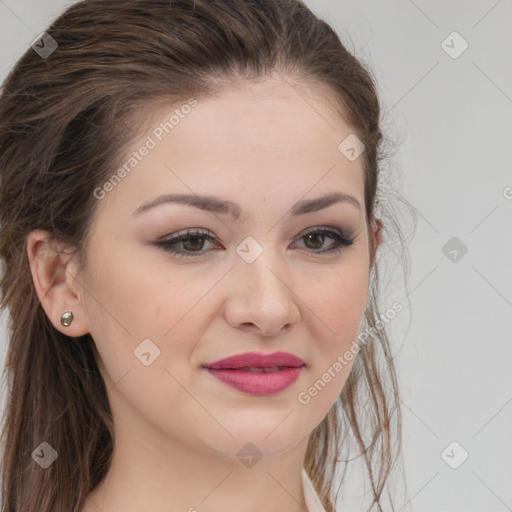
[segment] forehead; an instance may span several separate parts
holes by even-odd
[[[150,147],[129,171],[125,179],[109,195],[109,199],[122,194],[126,203],[131,205],[149,199],[156,193],[217,193],[224,196],[251,194],[269,202],[282,201],[283,195],[291,195],[296,199],[307,194],[330,192],[333,186],[355,195],[364,205],[362,158],[350,162],[339,150],[340,143],[354,132],[344,119],[331,90],[322,84],[300,85],[278,75],[261,81],[233,83],[206,97],[190,98],[171,104],[160,101],[139,109],[132,118],[141,128],[142,135],[132,143],[125,156],[124,163],[145,147]]]

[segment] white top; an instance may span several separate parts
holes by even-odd
[[[314,487],[305,469],[306,468],[302,468],[302,481],[305,501],[308,512],[326,512]]]

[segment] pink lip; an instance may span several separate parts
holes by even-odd
[[[254,395],[267,395],[274,394],[288,387],[296,381],[305,365],[302,359],[292,354],[281,352],[277,352],[270,354],[262,354],[252,352],[229,357],[203,366],[213,375],[226,384],[239,390]],[[260,369],[280,367],[279,371],[274,371],[266,373],[262,371],[257,372],[249,371],[249,368]]]

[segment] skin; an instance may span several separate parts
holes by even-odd
[[[35,286],[45,311],[56,329],[72,337],[90,333],[101,355],[100,367],[113,411],[116,433],[114,459],[108,476],[89,496],[82,512],[147,511],[305,511],[301,479],[308,437],[334,404],[353,366],[351,361],[305,406],[296,397],[323,375],[358,336],[367,298],[370,261],[369,232],[379,245],[380,222],[369,231],[364,211],[363,157],[350,162],[337,147],[353,131],[334,108],[331,92],[317,85],[314,92],[292,86],[277,75],[260,82],[227,88],[217,95],[198,100],[198,105],[103,199],[98,201],[87,252],[87,268],[79,269],[76,259],[48,240],[48,232],[37,230],[29,234],[27,247]],[[273,396],[252,396],[226,386],[200,366],[232,355],[252,351],[270,353],[278,350],[301,356],[307,366],[293,385]],[[133,211],[164,193],[207,194],[237,202],[243,211],[238,219],[176,203],[162,204],[137,216]],[[185,228],[208,229],[216,240],[190,241],[186,247],[200,252],[200,256],[178,257],[153,244],[158,237],[167,237]],[[350,194],[360,202],[361,210],[344,201],[318,211],[295,217],[289,212],[300,199],[312,199],[334,191]],[[353,232],[355,241],[338,252],[319,254],[321,250],[336,244],[329,236],[308,242],[304,235],[321,225]],[[148,337],[160,349],[160,355],[147,367],[133,355],[138,345]],[[236,247],[250,235],[264,250],[250,265],[236,253]],[[170,116],[176,105],[137,113],[138,122],[152,126]],[[263,457],[251,468],[242,464],[236,454],[247,441],[255,445]],[[75,316],[70,327],[61,327],[60,316],[69,309]],[[140,147],[150,131],[133,144],[133,151]],[[186,251],[182,242],[174,247]]]

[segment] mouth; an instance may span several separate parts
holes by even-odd
[[[230,370],[243,371],[252,372],[269,373],[273,373],[278,372],[285,369],[291,368],[292,367],[284,366],[275,366],[273,367],[250,367],[230,368],[226,368],[223,370]]]
[[[263,371],[267,370],[274,371],[278,371],[284,368],[296,368],[305,366],[304,361],[299,357],[293,354],[284,352],[277,352],[269,354],[265,354],[253,352],[248,352],[231,356],[212,363],[207,363],[204,367],[212,369],[254,371]]]
[[[292,354],[281,352],[270,354],[248,353],[233,356],[203,366],[208,372],[226,385],[248,394],[260,396],[274,395],[292,385],[298,378],[301,372],[306,366],[302,359]]]

